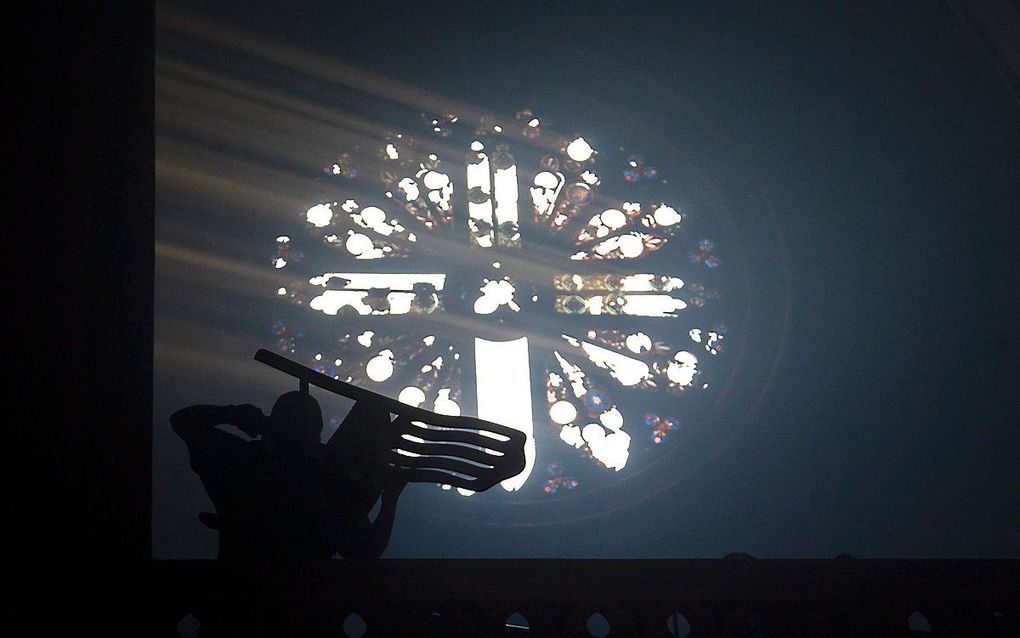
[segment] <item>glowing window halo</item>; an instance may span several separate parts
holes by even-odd
[[[502,484],[507,492],[534,488],[549,496],[584,488],[568,469],[571,457],[589,459],[609,474],[626,473],[633,445],[660,447],[683,425],[682,414],[629,410],[616,397],[631,392],[666,392],[676,395],[710,388],[704,371],[724,349],[727,326],[696,314],[719,295],[708,282],[720,263],[714,241],[702,238],[677,239],[683,234],[687,212],[672,202],[602,194],[613,178],[626,185],[659,178],[658,171],[633,154],[617,176],[599,165],[598,145],[580,135],[556,136],[526,111],[508,126],[482,120],[474,128],[452,116],[422,118],[432,129],[425,138],[397,132],[367,153],[343,152],[322,171],[337,196],[309,202],[295,228],[277,236],[277,249],[270,266],[293,277],[275,293],[299,310],[294,319],[273,322],[277,349],[307,362],[325,373],[446,414],[469,411],[528,433],[528,465],[522,474]],[[545,472],[534,470],[540,447],[546,457]],[[462,141],[462,149],[451,151],[451,141]]]

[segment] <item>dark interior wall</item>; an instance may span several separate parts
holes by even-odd
[[[27,75],[33,105],[12,128],[31,161],[30,189],[19,183],[16,188],[26,195],[19,210],[30,211],[31,226],[15,242],[27,261],[24,279],[31,289],[32,335],[45,326],[45,343],[18,338],[16,346],[33,349],[24,360],[34,372],[26,391],[46,417],[33,428],[49,471],[34,475],[38,488],[32,536],[45,560],[139,562],[149,557],[152,364],[153,172],[153,7],[143,2],[114,5],[48,8],[24,17],[19,26],[41,36],[26,42],[25,63],[34,71]]]
[[[25,35],[12,58],[19,69],[9,95],[8,189],[16,196],[7,211],[15,229],[4,242],[10,257],[5,279],[6,307],[10,318],[7,366],[16,444],[7,446],[5,471],[9,520],[16,521],[11,555],[17,584],[6,629],[24,635],[61,635],[97,624],[104,615],[125,620],[142,613],[139,588],[149,556],[151,439],[153,152],[153,6],[144,2],[97,5],[47,5],[12,11],[8,24]]]

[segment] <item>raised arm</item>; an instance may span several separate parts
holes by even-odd
[[[174,413],[170,418],[171,424],[175,432],[187,442],[191,442],[212,430],[215,426],[223,424],[236,426],[248,435],[254,437],[263,433],[268,417],[256,406],[248,404],[223,406],[211,405],[196,405],[183,408]]]
[[[387,485],[382,494],[382,503],[378,514],[374,522],[359,534],[354,534],[349,540],[346,547],[341,548],[341,554],[348,559],[379,558],[387,547],[393,527],[397,502],[406,484],[405,480],[394,478]]]

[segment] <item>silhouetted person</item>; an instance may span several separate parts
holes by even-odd
[[[390,452],[392,436],[388,411],[358,402],[327,445],[321,444],[322,416],[318,402],[306,392],[296,391],[280,396],[268,417],[254,405],[198,405],[181,409],[170,417],[174,430],[189,446],[191,467],[198,473],[216,509],[216,515],[204,513],[199,517],[207,526],[219,530],[219,556],[222,560],[268,562],[329,559],[336,553],[349,558],[374,558],[380,556],[388,544],[398,498],[406,483],[400,474],[387,469],[386,455]],[[223,424],[234,425],[254,440],[248,441],[216,427]],[[381,496],[383,502],[374,523],[367,516]]]

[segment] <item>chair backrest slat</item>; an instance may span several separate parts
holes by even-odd
[[[515,429],[475,417],[443,415],[403,403],[397,400],[331,377],[267,350],[259,349],[254,359],[298,379],[303,389],[310,385],[387,410],[398,417],[390,424],[393,429],[394,443],[388,459],[391,470],[401,472],[410,482],[434,482],[482,492],[499,482],[519,474],[525,467],[525,434]]]

